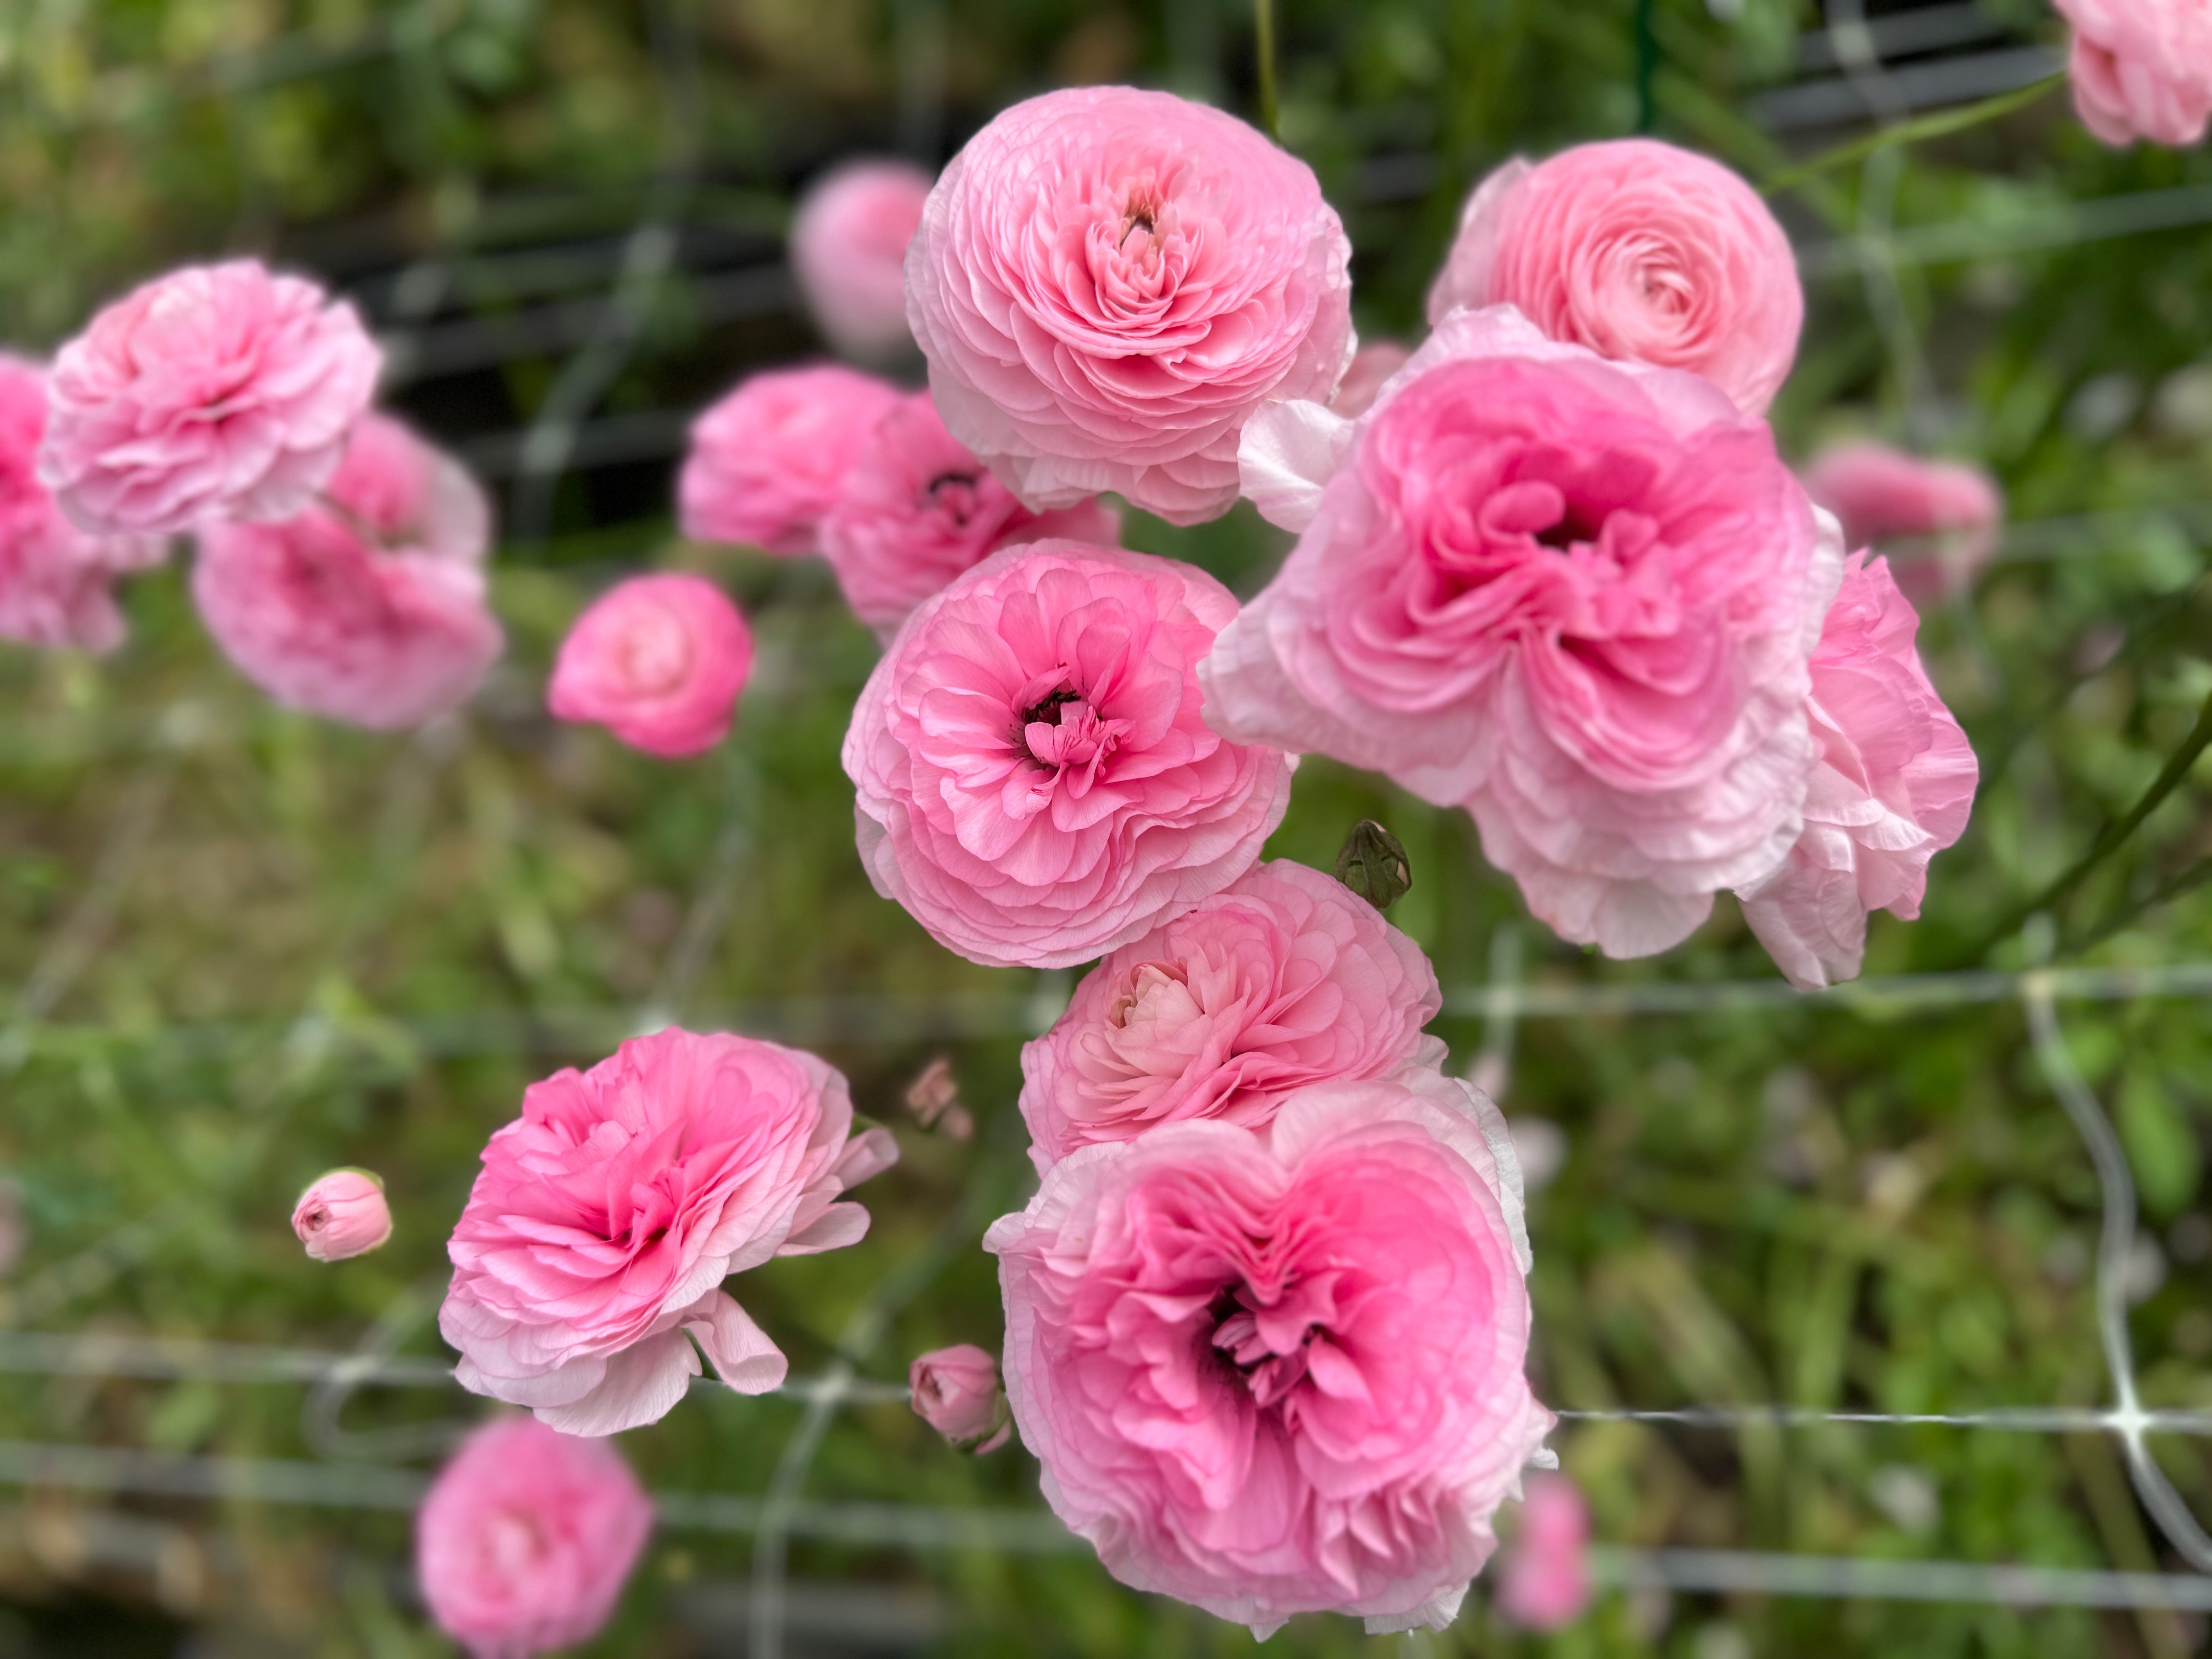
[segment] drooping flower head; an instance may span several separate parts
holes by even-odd
[[[1817,457],[1802,474],[1806,489],[1815,501],[1838,515],[1848,546],[1858,548],[1898,538],[1941,538],[1934,557],[1917,557],[1899,567],[1899,586],[1923,603],[1966,584],[1994,553],[2004,512],[2003,496],[1995,480],[1983,469],[1959,463],[1929,459],[1876,442],[1851,442],[1832,447]]]
[[[371,1251],[388,1242],[393,1227],[381,1181],[369,1172],[351,1168],[331,1170],[313,1182],[298,1200],[291,1218],[294,1231],[310,1258],[322,1261],[338,1261]]]
[[[752,639],[743,616],[717,586],[698,576],[672,572],[625,580],[604,594],[580,616],[562,643],[549,690],[549,708],[559,719],[603,724],[626,743],[653,755],[678,758],[705,752],[726,736],[753,659]]]
[[[1572,1480],[1559,1474],[1539,1474],[1528,1480],[1517,1533],[1504,1558],[1498,1589],[1498,1608],[1515,1624],[1529,1630],[1547,1631],[1561,1629],[1577,1620],[1589,1606],[1592,1589],[1588,1554],[1590,1524],[1587,1504]]]
[[[819,329],[837,352],[876,363],[912,351],[912,337],[905,313],[904,261],[933,182],[929,174],[908,162],[872,158],[842,165],[812,185],[798,204],[791,230],[790,258],[803,295]]]
[[[2072,27],[2069,73],[2075,107],[2081,121],[2106,144],[2124,148],[2139,139],[2178,149],[2202,143],[2212,116],[2212,0],[2053,0]]]
[[[910,1399],[915,1412],[955,1447],[974,1444],[978,1455],[997,1449],[1012,1436],[1012,1427],[995,1358],[973,1344],[961,1344],[918,1355],[909,1367]]]
[[[823,366],[753,374],[702,414],[690,428],[690,448],[678,479],[679,518],[684,534],[696,540],[754,544],[773,554],[789,556],[816,552],[820,523],[834,504],[847,469],[876,424],[898,405],[903,393],[887,381],[842,367]]]

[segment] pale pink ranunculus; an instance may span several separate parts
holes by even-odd
[[[1592,1591],[1588,1553],[1590,1523],[1587,1505],[1575,1483],[1562,1474],[1539,1474],[1529,1478],[1524,1492],[1517,1534],[1504,1554],[1497,1593],[1498,1606],[1512,1623],[1528,1630],[1553,1631],[1574,1623],[1588,1607]]]
[[[1166,93],[1096,86],[1048,93],[1000,113],[947,165],[931,195],[908,263],[908,311],[945,423],[1036,510],[1068,507],[1109,489],[1178,525],[1219,517],[1236,500],[1238,434],[1252,411],[1271,398],[1328,398],[1352,356],[1347,241],[1310,168],[1235,118]]]
[[[1847,546],[1863,547],[1899,538],[1926,539],[1929,556],[1911,558],[1895,572],[1904,592],[1923,603],[1966,586],[1994,554],[2005,511],[2002,493],[1985,470],[1962,463],[1930,460],[1879,442],[1858,441],[1834,446],[1816,457],[1801,475],[1810,496],[1839,519]]]
[[[1370,1632],[1444,1626],[1496,1544],[1490,1521],[1553,1425],[1522,1376],[1530,1317],[1518,1176],[1502,1118],[1465,1083],[1421,1072],[1404,1079],[1316,1085],[1291,1096],[1264,1132],[1216,1120],[1168,1123],[1132,1140],[1086,1147],[1054,1165],[1025,1211],[994,1224],[984,1246],[1000,1256],[1009,1401],[1024,1444],[1041,1460],[1046,1501],[1117,1578],[1267,1632],[1297,1613],[1332,1610],[1365,1617]]]
[[[607,1435],[659,1419],[702,1372],[694,1340],[728,1387],[753,1395],[780,1386],[788,1366],[783,1353],[722,1287],[722,1280],[776,1256],[816,1253],[857,1243],[868,1228],[867,1211],[839,1194],[896,1162],[896,1147],[882,1127],[854,1137],[847,1080],[817,1057],[763,1040],[671,1030],[629,1041],[586,1073],[566,1069],[525,1091],[522,1115],[495,1133],[447,1250],[455,1271],[439,1321],[442,1335],[462,1353],[456,1376],[470,1390],[531,1407],[541,1420],[569,1434]]]
[[[912,351],[913,342],[906,315],[904,271],[906,256],[933,184],[931,175],[909,162],[882,158],[851,161],[824,174],[799,202],[790,234],[789,254],[800,290],[820,331],[837,352],[867,362],[881,362]]]
[[[94,534],[81,529],[66,516],[37,476],[38,454],[47,422],[46,372],[37,363],[0,352],[0,637],[40,647],[76,647],[106,652],[121,642],[125,627],[110,587],[116,576],[159,563],[167,553],[167,539],[155,536]]]
[[[904,397],[899,386],[844,367],[825,365],[753,374],[703,412],[691,427],[690,449],[678,478],[679,520],[684,535],[699,541],[754,544],[772,554],[794,556],[817,551],[819,524],[835,503],[848,467],[872,429]]]
[[[1771,873],[1797,837],[1814,751],[1806,723],[1807,662],[1841,564],[1841,535],[1780,461],[1765,423],[1741,415],[1710,383],[1682,372],[1603,362],[1583,348],[1550,341],[1504,307],[1449,316],[1360,422],[1347,422],[1316,404],[1275,404],[1252,422],[1244,449],[1248,491],[1273,520],[1304,532],[1273,582],[1224,629],[1202,671],[1209,724],[1233,739],[1321,752],[1383,772],[1428,801],[1469,808],[1490,861],[1517,879],[1531,910],[1565,938],[1625,957],[1674,945],[1709,914],[1712,895]]]
[[[1094,500],[1040,515],[1027,509],[1007,487],[946,430],[928,392],[911,395],[882,420],[855,455],[836,501],[820,526],[820,545],[855,614],[886,641],[916,606],[999,548],[1049,538],[1117,546],[1120,537],[1119,514]]]
[[[50,417],[40,462],[40,477],[74,521],[91,532],[155,535],[181,531],[213,518],[265,521],[288,519],[303,509],[338,466],[352,429],[374,393],[381,356],[350,303],[333,301],[313,281],[274,273],[251,259],[178,270],[143,285],[104,310],[56,356],[50,380]]]
[[[1443,1063],[1445,1045],[1422,1032],[1442,1006],[1436,974],[1419,946],[1334,878],[1291,861],[1259,863],[1226,889],[1109,955],[1077,986],[1066,1012],[1046,1034],[1024,1046],[1020,1107],[1031,1134],[1030,1157],[1041,1171],[1085,1145],[1132,1139],[1162,1123],[1213,1118],[1262,1128],[1290,1093],[1315,1082],[1385,1077]]]
[[[1738,175],[1711,159],[1653,139],[1623,139],[1578,145],[1536,165],[1516,159],[1491,174],[1468,198],[1455,240],[1428,299],[1432,325],[1456,308],[1512,304],[1551,338],[1587,346],[1604,357],[1688,371],[1713,381],[1747,415],[1763,414],[1788,375],[1803,320],[1803,295],[1789,238],[1756,191]]]
[[[743,615],[716,585],[695,574],[668,573],[628,579],[599,597],[577,620],[561,645],[549,688],[548,708],[560,720],[602,724],[625,743],[657,757],[682,757],[705,752],[726,736],[754,656],[751,635]]]
[[[1383,340],[1359,348],[1328,406],[1332,411],[1346,419],[1357,418],[1373,405],[1386,382],[1403,368],[1412,356],[1411,349],[1395,340]]]
[[[2072,27],[2069,77],[2078,116],[2097,137],[2111,146],[2125,147],[2140,139],[2177,149],[2202,143],[2212,116],[2212,0],[2053,0]]]
[[[301,1195],[291,1218],[293,1230],[310,1258],[322,1262],[345,1260],[380,1248],[392,1237],[392,1221],[381,1181],[368,1171],[339,1168],[319,1177]]]
[[[610,1443],[562,1435],[527,1417],[501,1417],[473,1431],[436,1477],[415,1517],[416,1583],[434,1621],[475,1659],[526,1659],[587,1641],[607,1623],[653,1528],[653,1506],[620,1454]]]
[[[489,506],[465,469],[391,418],[373,413],[362,420],[318,504],[279,524],[215,521],[200,526],[191,590],[203,622],[232,664],[281,703],[380,731],[416,726],[467,701],[504,647],[504,634],[488,606],[483,562],[490,534]]]
[[[1288,804],[1291,766],[1279,750],[1224,742],[1201,720],[1197,666],[1237,605],[1206,572],[1168,559],[1059,540],[1003,549],[922,604],[900,631],[860,694],[843,747],[843,766],[855,785],[859,851],[878,892],[902,904],[939,943],[974,961],[996,965],[1071,966],[1110,951],[1232,882],[1251,866]]]
[[[1978,781],[1978,761],[1962,731],[1929,682],[1915,647],[1918,618],[1881,559],[1850,558],[1811,662],[1810,720],[1821,754],[1806,801],[1804,830],[1778,871],[1739,891],[1747,921],[1791,983],[1806,990],[1857,976],[1869,912],[1882,908],[1905,920],[1917,917],[1932,855],[1956,842],[1966,826]]]
[[[995,1450],[1010,1438],[1012,1430],[996,1359],[985,1350],[970,1343],[927,1352],[916,1357],[909,1367],[910,1399],[915,1412],[956,1447],[975,1443],[978,1455]]]

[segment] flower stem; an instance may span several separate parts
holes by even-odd
[[[2061,73],[1960,108],[1939,112],[1914,120],[1896,123],[1832,149],[1768,178],[1760,187],[1763,194],[1771,197],[1792,190],[1827,172],[1848,165],[1887,147],[1943,136],[1999,118],[2035,101],[2065,80]]]
[[[1278,86],[1276,59],[1276,28],[1274,0],[1255,0],[1255,48],[1260,122],[1269,136],[1279,142]]]

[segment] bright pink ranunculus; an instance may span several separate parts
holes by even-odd
[[[995,1358],[973,1344],[961,1344],[918,1355],[909,1367],[910,1401],[915,1412],[956,1447],[974,1443],[979,1455],[997,1449],[1011,1437],[1012,1428]]]
[[[1851,557],[1811,663],[1810,725],[1822,753],[1806,800],[1804,829],[1784,863],[1767,878],[1740,890],[1746,919],[1792,984],[1808,990],[1857,975],[1863,951],[1868,915],[1880,908],[1908,920],[1917,916],[1930,859],[1964,833],[1978,781],[1978,762],[1962,731],[1929,682],[1915,648],[1918,617],[1891,578],[1884,560]]]
[[[1464,1083],[1420,1072],[1403,1081],[1321,1084],[1289,1097],[1266,1132],[1217,1121],[1167,1124],[1130,1141],[1089,1147],[1054,1165],[1025,1212],[994,1223],[984,1243],[1000,1258],[1009,1399],[1024,1443],[1042,1461],[1046,1500],[1119,1579],[1267,1632],[1297,1613],[1330,1609],[1367,1617],[1370,1631],[1443,1626],[1496,1543],[1490,1520],[1553,1425],[1522,1374],[1529,1322],[1519,1181],[1502,1118]]]
[[[972,960],[997,965],[1072,966],[1113,950],[1232,882],[1250,866],[1287,805],[1291,768],[1279,750],[1224,742],[1200,718],[1197,665],[1237,606],[1225,588],[1197,568],[1153,556],[1055,540],[1004,549],[923,604],[901,630],[860,696],[842,754],[854,786],[860,851],[877,891],[900,902],[942,944]]]
[[[1804,485],[1814,501],[1838,515],[1848,546],[1863,547],[1895,538],[1939,538],[1930,557],[1915,557],[1904,565],[1899,586],[1922,603],[1969,582],[1993,554],[2004,514],[2003,496],[1996,483],[1984,469],[1960,463],[1929,460],[1877,442],[1850,442],[1821,453],[1802,472]]]
[[[773,554],[789,556],[817,551],[819,523],[834,504],[847,469],[874,427],[899,404],[903,395],[897,386],[836,365],[755,374],[702,413],[692,425],[690,450],[678,482],[682,532],[696,540],[754,544]]]
[[[474,1431],[437,1476],[415,1518],[417,1584],[434,1620],[476,1659],[526,1659],[586,1641],[606,1624],[653,1528],[653,1506],[620,1454],[609,1443],[564,1436],[527,1417],[501,1417]]]
[[[456,1376],[471,1390],[532,1407],[540,1419],[566,1432],[603,1436],[659,1419],[701,1371],[695,1339],[726,1385],[751,1395],[781,1385],[786,1357],[721,1286],[723,1279],[779,1255],[811,1254],[854,1243],[866,1232],[868,1212],[838,1194],[896,1162],[896,1148],[884,1128],[850,1137],[852,1109],[845,1078],[813,1055],[757,1039],[670,1030],[623,1043],[615,1055],[583,1073],[568,1068],[525,1091],[522,1115],[495,1133],[447,1251],[456,1270],[439,1320],[442,1335],[463,1354]]]
[[[1018,543],[1058,538],[1110,546],[1119,544],[1119,516],[1094,500],[1041,515],[1029,511],[1004,483],[947,432],[927,392],[910,396],[881,422],[853,460],[836,502],[821,524],[820,545],[855,614],[886,641],[917,605],[990,553]]]
[[[51,412],[39,474],[73,520],[94,532],[166,534],[216,517],[265,522],[300,513],[339,465],[351,430],[373,396],[381,356],[350,303],[334,301],[312,281],[273,274],[255,260],[181,269],[141,287],[100,313],[57,355],[50,382]]]
[[[1350,423],[1314,404],[1271,405],[1247,430],[1247,488],[1270,518],[1305,532],[1273,583],[1225,629],[1201,672],[1214,730],[1381,770],[1431,802],[1469,807],[1490,861],[1516,878],[1531,909],[1566,938],[1621,957],[1650,954],[1679,942],[1709,913],[1712,894],[1769,874],[1796,839],[1814,752],[1806,724],[1807,659],[1842,558],[1840,537],[1779,460],[1765,423],[1742,416],[1707,382],[1680,372],[1602,362],[1582,348],[1549,341],[1505,307],[1448,316],[1367,416]]]
[[[1590,1528],[1588,1508],[1575,1482],[1561,1474],[1538,1474],[1527,1481],[1517,1534],[1504,1556],[1497,1595],[1498,1607],[1513,1623],[1529,1630],[1551,1631],[1572,1624],[1585,1611],[1592,1594],[1587,1550]]]
[[[1405,367],[1412,354],[1410,349],[1397,341],[1383,340],[1359,348],[1328,406],[1332,411],[1346,419],[1355,419],[1372,407],[1386,382]]]
[[[624,742],[653,755],[678,758],[704,752],[725,738],[753,659],[751,634],[741,613],[716,585],[696,575],[677,573],[636,577],[619,583],[587,608],[562,641],[549,689],[550,711],[562,720],[602,724]]]
[[[1605,357],[1690,371],[1715,382],[1747,415],[1763,414],[1790,370],[1802,321],[1803,295],[1788,237],[1756,192],[1735,173],[1710,159],[1652,139],[1626,139],[1579,145],[1534,166],[1516,159],[1491,175],[1469,198],[1455,243],[1428,298],[1432,325],[1455,308],[1512,304],[1551,338],[1585,345]]]
[[[489,507],[466,471],[395,421],[373,413],[357,424],[343,462],[324,489],[324,500],[283,523],[210,522],[201,526],[191,589],[203,621],[232,664],[281,703],[375,730],[414,727],[467,700],[503,648],[504,634],[488,608],[483,561],[489,538]]]
[[[1236,500],[1238,432],[1251,412],[1270,398],[1328,398],[1345,370],[1353,345],[1349,312],[1348,243],[1311,170],[1236,118],[1166,93],[1098,86],[1048,93],[1001,112],[952,159],[933,191],[908,264],[908,312],[945,424],[1037,510],[1067,507],[1107,489],[1179,525],[1218,517]]]
[[[2124,147],[2141,139],[2172,148],[2192,146],[2203,140],[2212,114],[2212,0],[2053,0],[2072,26],[2069,76],[2076,112],[2093,134],[2108,144]]]
[[[374,1250],[390,1240],[392,1221],[381,1181],[368,1171],[340,1168],[319,1177],[301,1195],[290,1218],[296,1236],[310,1258],[323,1261],[342,1261]]]
[[[1442,1006],[1435,972],[1417,945],[1335,878],[1293,862],[1257,864],[1227,889],[1110,955],[1078,985],[1066,1012],[1045,1035],[1024,1046],[1020,1106],[1032,1137],[1031,1158],[1041,1171],[1085,1145],[1131,1139],[1161,1123],[1208,1117],[1262,1128],[1287,1095],[1314,1082],[1383,1077],[1443,1062],[1443,1043],[1421,1033]]]
[[[904,261],[933,182],[929,174],[909,162],[878,159],[853,161],[831,171],[810,188],[797,207],[790,237],[790,258],[803,295],[823,335],[841,354],[877,362],[912,350],[912,338],[905,313]]]

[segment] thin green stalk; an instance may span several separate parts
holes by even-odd
[[[1881,149],[1953,133],[2000,118],[2039,100],[2066,78],[2062,74],[2048,76],[2026,86],[1965,106],[1887,126],[1822,153],[1767,179],[1760,188],[1770,198],[1796,188],[1826,172],[1854,163]]]
[[[2212,855],[2199,858],[2138,900],[2129,902],[2106,918],[2081,940],[2068,946],[2069,955],[2087,951],[2130,925],[2143,914],[2185,894],[2212,878]]]
[[[1275,9],[1274,0],[1254,0],[1257,78],[1261,124],[1268,135],[1279,142]]]

